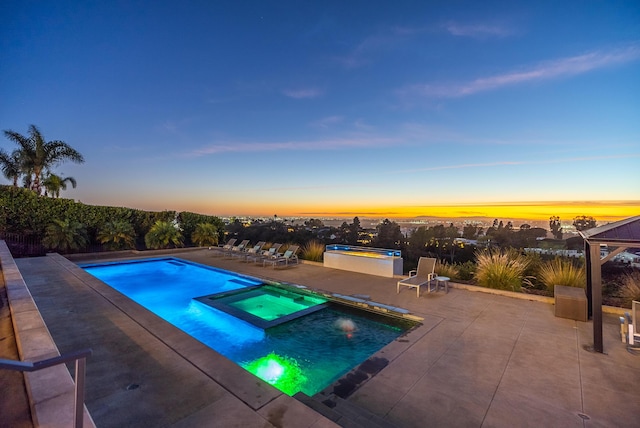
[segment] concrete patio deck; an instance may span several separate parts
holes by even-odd
[[[609,427],[638,426],[640,414],[640,355],[629,352],[620,341],[618,315],[604,314],[604,354],[591,353],[583,348],[593,343],[591,324],[556,318],[551,304],[452,288],[448,292],[424,293],[418,298],[410,288],[397,293],[394,279],[329,269],[307,263],[286,269],[272,269],[213,256],[213,250],[176,251],[173,256],[254,276],[296,284],[345,295],[365,294],[375,301],[404,308],[424,319],[423,324],[375,355],[389,360],[388,365],[345,399],[335,399],[336,407],[320,414],[291,397],[286,396],[105,285],[59,255],[15,260],[58,348],[63,353],[89,347],[95,352],[87,363],[86,406],[98,427],[146,426],[189,427],[193,426],[294,427],[364,426],[427,427],[453,426],[486,427],[541,426],[556,427]]]

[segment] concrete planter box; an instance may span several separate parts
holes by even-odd
[[[555,316],[558,317],[571,319],[579,321],[586,322],[588,317],[587,312],[587,300],[584,289],[580,288],[556,285],[554,287],[555,309]]]

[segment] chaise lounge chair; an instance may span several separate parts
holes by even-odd
[[[266,259],[270,259],[278,257],[280,254],[277,252],[282,245],[278,243],[273,243],[269,249],[262,251],[262,253],[247,257],[247,262],[250,260],[257,264],[258,262],[262,262]]]
[[[260,252],[262,248],[266,243],[266,241],[259,241],[254,247],[247,249],[247,251],[239,253],[235,253],[231,256],[235,257],[239,257],[242,261],[247,261],[252,257],[260,253]]]
[[[245,251],[248,244],[249,244],[249,240],[243,240],[240,244],[232,246],[231,249],[225,251],[225,256],[232,257],[234,253],[241,253]]]
[[[218,245],[217,247],[212,246],[208,248],[211,250],[217,250],[216,253],[219,254],[224,254],[225,251],[229,251],[234,246],[237,239],[233,238],[226,241],[228,242],[222,245]]]
[[[286,266],[290,264],[298,264],[298,258],[296,254],[298,250],[299,246],[295,245],[291,245],[285,252],[282,256],[278,256],[274,258],[268,259],[263,260],[263,266],[267,266],[267,263],[271,264],[274,268],[279,265],[284,265]]]
[[[419,260],[418,265],[416,270],[410,270],[408,278],[398,281],[397,286],[397,292],[398,294],[401,286],[414,287],[417,291],[417,296],[420,297],[420,286],[426,285],[430,288],[430,283],[436,278],[435,270],[436,258],[431,258],[421,257]]]

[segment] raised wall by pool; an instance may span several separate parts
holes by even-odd
[[[326,246],[324,254],[324,267],[332,268],[387,277],[392,277],[403,274],[403,261],[400,250],[387,249],[342,245],[331,244]]]

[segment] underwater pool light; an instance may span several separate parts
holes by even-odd
[[[247,370],[257,376],[287,394],[291,396],[298,392],[307,379],[298,364],[294,359],[281,356],[274,353],[271,353],[242,366]]]

